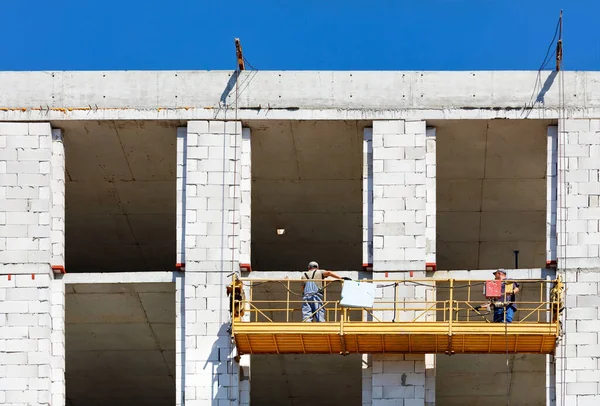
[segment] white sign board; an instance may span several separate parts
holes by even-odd
[[[344,281],[341,296],[340,306],[344,307],[367,308],[372,308],[373,306],[375,294],[375,284],[357,281]]]

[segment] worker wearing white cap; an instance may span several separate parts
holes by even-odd
[[[517,311],[515,294],[519,292],[519,285],[517,282],[513,282],[506,279],[507,275],[506,271],[503,269],[499,269],[493,273],[496,280],[506,281],[502,285],[502,297],[500,302],[494,306],[494,322],[502,322],[511,323],[515,312]]]
[[[325,310],[323,302],[323,293],[324,285],[323,280],[328,277],[332,277],[336,279],[343,279],[350,280],[350,278],[345,277],[343,278],[334,272],[326,270],[319,269],[319,264],[312,260],[308,265],[308,269],[305,273],[304,271],[301,279],[308,281],[302,283],[303,291],[303,298],[302,311],[303,321],[312,322],[313,318],[318,322],[325,322]]]

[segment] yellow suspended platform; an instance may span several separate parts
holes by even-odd
[[[232,334],[239,354],[380,354],[384,353],[407,354],[512,354],[523,353],[550,354],[554,352],[560,332],[558,317],[562,302],[552,295],[552,281],[519,281],[523,298],[517,297],[518,310],[512,323],[492,322],[492,312],[482,312],[478,306],[482,300],[479,281],[385,281],[377,287],[383,289],[391,287],[395,290],[393,295],[378,294],[373,309],[340,308],[339,300],[342,283],[337,281],[326,285],[323,305],[325,322],[302,322],[302,307],[301,289],[294,289],[294,285],[302,281],[244,280],[236,279],[237,287],[242,287],[244,294],[232,295],[231,305],[236,310],[232,324]],[[384,301],[385,296],[393,297]]]
[[[557,336],[555,323],[521,323],[504,327],[503,323],[459,322],[453,323],[453,334],[448,336],[449,322],[407,322],[389,323],[367,322],[345,322],[341,333],[339,323],[293,323],[247,322],[249,323],[236,323],[233,332],[239,354],[300,354],[401,353],[426,354],[437,353],[451,354],[466,353],[495,353],[499,354],[512,353],[528,353],[549,354],[554,352]]]

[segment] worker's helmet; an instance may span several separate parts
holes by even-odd
[[[504,274],[506,277],[507,273],[505,269],[499,269],[497,270],[493,273],[494,275],[499,272]]]
[[[308,268],[311,269],[317,269],[319,268],[319,264],[315,261],[311,261],[310,263],[309,261]]]

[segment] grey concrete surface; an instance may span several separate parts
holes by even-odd
[[[239,119],[362,119],[411,117],[424,119],[479,118],[509,117],[516,118],[558,118],[559,96],[558,75],[554,72],[518,71],[473,71],[451,72],[380,71],[376,72],[337,71],[244,71],[240,76],[237,96],[232,71],[121,71],[55,72],[0,72],[1,93],[0,102],[0,120],[123,119],[204,119],[231,118],[233,112],[225,109],[222,105],[239,106]],[[572,117],[597,116],[600,111],[600,72],[564,72],[565,101]],[[528,110],[535,102],[536,111]]]
[[[316,260],[324,269],[360,269],[362,265],[362,152],[363,129],[367,122],[305,121],[277,121],[273,122],[251,122],[252,140],[252,254],[253,270],[304,270],[310,260]],[[286,228],[286,234],[280,236],[276,234],[276,228]]]
[[[251,359],[251,404],[263,406],[330,406],[334,405],[353,406],[361,406],[362,375],[360,355],[343,356],[339,355],[253,355]]]
[[[530,406],[545,406],[545,355],[517,355],[508,357],[508,369],[506,363],[507,357],[503,355],[465,355],[461,354],[450,356],[440,355],[436,357],[437,364],[436,377],[436,405],[443,406],[507,406],[507,397],[510,401],[509,405]]]
[[[175,296],[173,283],[133,283],[129,284],[67,284],[66,305],[66,374],[67,404],[72,406],[131,405],[165,406],[174,404],[175,398]]]
[[[66,267],[68,272],[164,270],[173,270],[175,265],[176,201],[175,191],[176,173],[176,128],[179,122],[147,121],[124,121],[74,122],[65,121],[52,124],[64,130],[64,137],[67,177],[66,188]]]
[[[545,267],[546,213],[546,172],[547,128],[551,120],[456,120],[433,121],[427,123],[436,127],[437,155],[437,265],[439,270],[514,268],[514,250],[519,250],[519,268]]]

